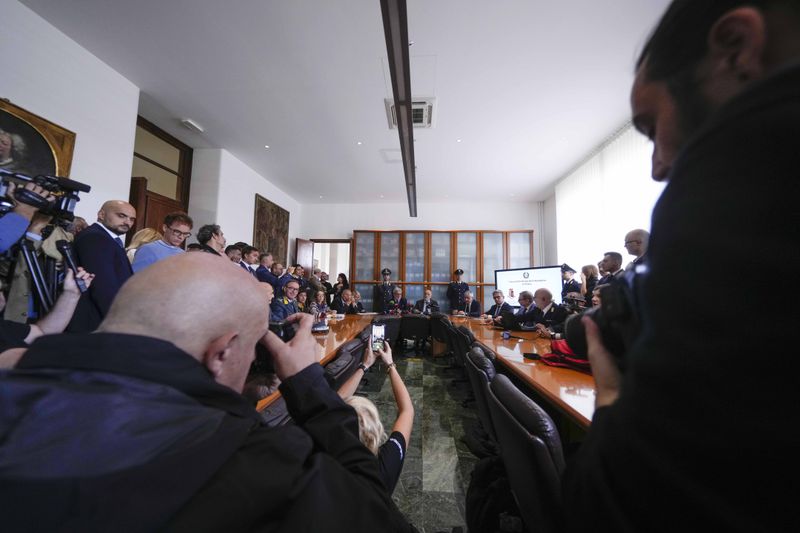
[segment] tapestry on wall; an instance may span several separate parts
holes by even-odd
[[[253,245],[263,253],[268,252],[272,253],[274,261],[287,266],[288,252],[289,212],[256,193],[255,205]]]
[[[68,176],[71,166],[75,137],[74,133],[11,103],[6,99],[0,99],[0,168],[29,176],[46,175]]]

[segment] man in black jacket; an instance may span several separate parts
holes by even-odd
[[[432,298],[432,293],[431,289],[427,288],[424,291],[424,298],[416,301],[414,308],[414,313],[419,313],[428,317],[431,313],[439,313],[439,305],[437,301]]]
[[[796,510],[800,418],[796,398],[800,360],[796,354],[799,308],[793,305],[771,315],[768,328],[750,328],[741,318],[774,306],[774,279],[792,279],[800,269],[800,183],[797,160],[800,125],[800,4],[793,1],[719,1],[675,0],[650,38],[638,63],[631,100],[635,126],[654,141],[653,177],[669,182],[654,210],[647,266],[638,296],[643,332],[626,354],[626,373],[621,377],[592,320],[584,317],[596,390],[596,408],[590,431],[564,478],[564,498],[568,531],[799,531],[800,517]],[[761,272],[769,264],[769,276],[750,276],[745,288],[723,306],[708,307],[706,279],[697,272],[714,272],[716,286],[741,287],[741,272]]]
[[[98,332],[88,335],[41,337],[22,356],[14,370],[0,372],[4,409],[0,410],[0,499],[3,503],[3,525],[7,530],[132,531],[407,531],[411,529],[384,491],[375,457],[359,442],[357,416],[329,386],[316,359],[317,342],[310,333],[312,316],[293,315],[300,328],[291,342],[285,343],[268,331],[267,288],[239,268],[231,268],[227,260],[211,254],[181,254],[153,265],[125,283]],[[268,429],[241,393],[258,341],[270,351],[283,396],[296,425]],[[214,314],[207,313],[207,302],[214,302]]]
[[[94,273],[96,278],[89,290],[83,294],[80,300],[67,330],[72,332],[83,333],[94,331],[106,315],[119,289],[133,273],[130,262],[127,257],[124,246],[124,235],[132,228],[136,218],[136,209],[127,202],[119,200],[110,200],[103,204],[97,215],[97,222],[79,234],[74,243],[78,264],[88,271]]]

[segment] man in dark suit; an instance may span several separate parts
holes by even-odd
[[[439,305],[437,301],[432,298],[432,293],[431,289],[426,288],[424,292],[424,298],[417,301],[414,306],[414,312],[427,316],[433,313],[439,312]]]
[[[484,316],[484,318],[490,318],[494,319],[501,316],[502,312],[512,312],[513,308],[506,302],[504,300],[504,295],[502,290],[495,290],[492,294],[495,303],[487,312]]]
[[[800,306],[787,306],[770,314],[767,328],[744,320],[774,307],[774,280],[794,278],[800,269],[798,146],[800,128],[800,2],[749,1],[703,2],[679,0],[673,1],[639,57],[631,98],[634,126],[652,140],[652,177],[668,182],[653,211],[646,271],[640,280],[641,333],[625,354],[626,370],[621,376],[593,321],[584,318],[595,385],[595,409],[589,433],[573,457],[563,479],[566,531],[800,531],[800,516],[797,512],[798,442],[796,428],[800,420],[796,398],[800,359],[796,355]],[[709,305],[707,272],[714,272],[715,287],[747,287],[721,305]],[[769,275],[751,275],[769,266]]]
[[[475,300],[471,292],[468,291],[464,293],[464,304],[460,308],[452,310],[452,314],[460,316],[466,316],[476,318],[481,316],[481,306],[479,301]]]
[[[632,270],[639,265],[645,264],[646,260],[646,255],[649,242],[649,232],[642,229],[634,229],[627,233],[625,237],[625,247],[629,254],[634,256],[634,258],[625,268],[626,272]]]
[[[259,257],[260,253],[258,249],[249,245],[245,245],[241,250],[241,255],[240,266],[247,272],[257,278],[256,271],[258,267]]]
[[[277,281],[277,277],[270,271],[274,262],[272,254],[268,252],[260,254],[259,259],[259,265],[256,270],[256,277],[261,282],[270,284],[274,291]]]
[[[598,285],[608,284],[620,277],[624,276],[625,271],[622,267],[622,255],[617,252],[606,252],[600,264],[601,264],[600,269],[607,273],[598,281]]]
[[[358,305],[353,298],[352,291],[349,289],[344,289],[340,298],[335,298],[331,306],[331,308],[340,314],[356,314],[361,312]]]
[[[79,234],[74,243],[78,263],[86,270],[95,274],[95,279],[88,291],[83,295],[66,331],[82,333],[94,331],[106,315],[115,296],[124,282],[133,274],[132,269],[124,248],[124,236],[134,225],[136,218],[136,211],[132,205],[127,202],[119,200],[112,200],[104,203],[98,213],[96,222]]]
[[[563,300],[567,294],[572,292],[580,294],[581,292],[582,284],[573,278],[576,272],[576,271],[566,264],[561,265],[562,279],[562,290],[561,295]]]

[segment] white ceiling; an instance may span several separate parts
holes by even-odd
[[[141,88],[140,114],[195,148],[217,147],[226,149],[301,203],[402,202],[406,199],[397,131],[388,128],[383,98],[392,98],[379,0],[21,0],[26,5]],[[509,201],[540,201],[552,192],[553,183],[628,119],[628,96],[636,54],[669,0],[490,0],[408,0],[412,94],[436,97],[435,128],[415,131],[418,202],[472,200]],[[206,129],[202,136],[185,130],[177,121],[188,116]]]

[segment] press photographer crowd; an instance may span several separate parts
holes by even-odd
[[[369,294],[360,294],[346,276],[279,262],[285,259],[245,241],[230,244],[217,223],[198,227],[186,212],[169,213],[158,227],[132,232],[138,213],[126,200],[105,200],[92,224],[74,215],[76,204],[90,186],[58,176],[33,176],[0,169],[0,306],[0,529],[12,531],[313,531],[381,532],[417,531],[392,500],[412,435],[414,404],[408,391],[429,386],[428,375],[407,390],[393,355],[401,346],[389,327],[412,322],[472,325],[503,346],[484,357],[487,397],[502,396],[497,384],[523,377],[493,366],[503,349],[546,378],[557,369],[587,381],[532,392],[540,397],[583,393],[593,407],[582,429],[558,403],[570,432],[582,431],[565,462],[557,426],[525,393],[515,419],[525,458],[559,465],[529,474],[531,488],[544,476],[559,488],[550,494],[534,492],[547,523],[497,521],[484,531],[664,532],[681,531],[800,531],[796,508],[800,442],[798,408],[797,307],[775,308],[776,282],[789,282],[800,268],[800,182],[797,165],[800,113],[800,4],[789,0],[729,1],[674,0],[637,58],[631,97],[633,125],[653,142],[652,176],[667,184],[652,213],[651,233],[640,228],[616,236],[627,255],[612,250],[577,269],[562,263],[560,296],[544,286],[510,295],[497,289],[483,306],[458,267],[440,303],[429,286],[415,302],[390,269],[375,261]],[[329,326],[361,320],[370,327],[351,334],[364,351],[339,387],[320,359]],[[363,383],[383,379],[390,384],[397,414],[387,435],[375,405],[355,392]],[[256,405],[277,390],[288,423],[270,427]],[[490,492],[503,490],[514,506],[526,492],[495,484],[466,498],[497,514]],[[432,356],[430,330],[413,345],[417,356]],[[552,353],[520,354],[522,341],[545,344]],[[450,423],[426,412],[423,428]],[[427,470],[408,491],[431,482]],[[436,410],[441,395],[424,401]],[[482,340],[473,338],[462,359]]]

